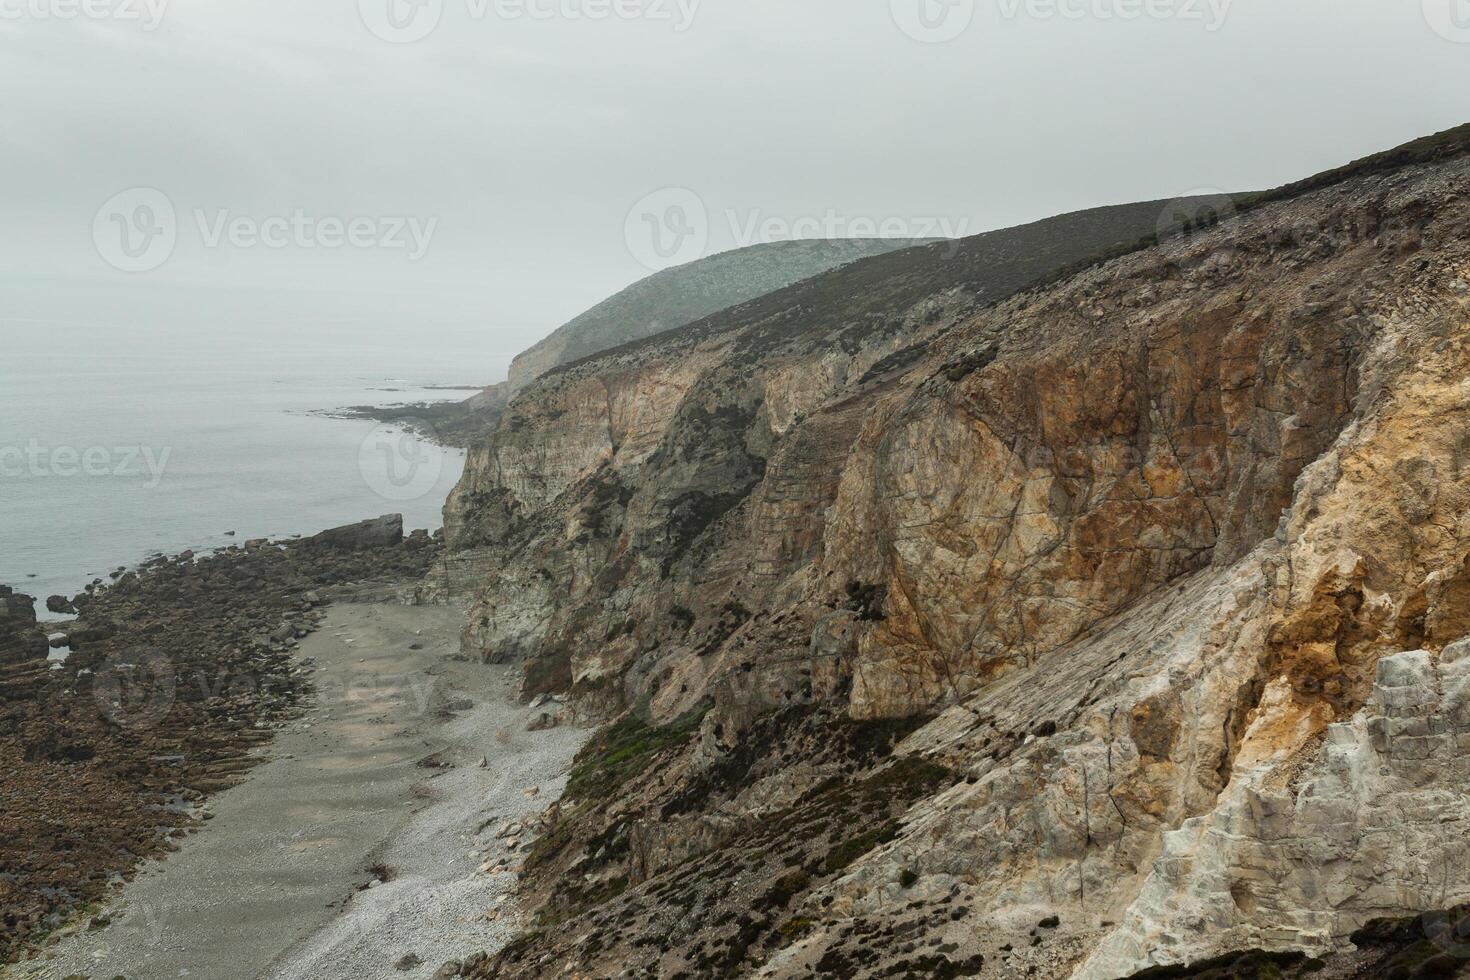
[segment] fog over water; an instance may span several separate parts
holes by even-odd
[[[251,537],[304,533],[384,513],[402,512],[409,527],[438,528],[443,501],[462,469],[463,456],[367,423],[326,418],[311,413],[352,405],[460,398],[468,392],[433,389],[504,371],[505,360],[479,326],[424,319],[413,326],[414,341],[407,343],[396,310],[377,321],[342,298],[329,298],[333,309],[362,316],[331,322],[299,307],[309,298],[293,295],[266,297],[216,292],[212,299],[146,304],[159,321],[145,327],[131,321],[142,298],[135,290],[74,290],[63,319],[8,319],[4,358],[0,358],[0,582],[34,594],[75,594],[88,581],[154,553],[239,544]],[[26,289],[0,289],[15,309],[26,309]],[[117,321],[103,320],[113,303]]]
[[[424,394],[376,389],[500,381],[512,354],[655,267],[754,242],[797,236],[970,234],[1100,204],[1272,186],[1464,121],[1470,27],[1457,0],[582,0],[16,0],[0,7],[0,116],[0,581],[46,595],[156,551],[223,543],[222,532],[287,534],[396,509],[432,525],[459,463],[438,456],[435,484],[407,501],[388,500],[362,476],[358,450],[371,426],[314,418],[307,411]]]
[[[1278,184],[1464,121],[1470,35],[1461,0],[432,0],[88,0],[115,18],[52,17],[76,0],[12,0],[0,6],[0,84],[23,95],[0,104],[0,271],[21,275],[124,279],[93,247],[93,223],[105,201],[138,187],[165,194],[178,223],[169,260],[143,274],[157,282],[366,290],[420,298],[460,290],[507,348],[524,349],[548,331],[648,271],[632,231],[645,234],[639,203],[667,188],[694,192],[704,252],[815,227],[860,231],[896,219],[916,238],[941,225],[977,233],[1084,207]],[[269,222],[303,219],[270,247],[226,230],[238,218],[270,236]],[[354,218],[376,222],[355,247],[329,245]],[[422,253],[388,224],[413,220],[428,240]]]

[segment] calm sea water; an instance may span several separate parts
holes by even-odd
[[[463,456],[367,422],[325,418],[312,413],[353,405],[464,398],[469,392],[435,390],[430,386],[486,383],[504,376],[506,360],[484,328],[367,328],[337,324],[205,331],[191,325],[155,326],[0,320],[0,582],[43,598],[49,594],[75,594],[89,581],[154,554],[218,547],[252,538],[302,534],[384,513],[403,512],[408,527],[438,528],[443,502],[462,471]]]

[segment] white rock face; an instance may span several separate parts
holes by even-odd
[[[1373,917],[1399,914],[1405,908],[1444,908],[1470,900],[1470,725],[1470,642],[1460,641],[1439,657],[1425,651],[1406,652],[1380,660],[1371,701],[1348,722],[1331,724],[1311,762],[1290,773],[1265,763],[1240,771],[1216,810],[1165,836],[1164,852],[1125,920],[1074,975],[1079,980],[1109,980],[1153,964],[1201,959],[1223,948],[1330,949]]]

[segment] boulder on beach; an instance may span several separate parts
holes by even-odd
[[[7,625],[27,625],[36,623],[33,597],[15,592],[9,587],[0,587],[0,629],[4,629]]]
[[[403,541],[403,518],[401,514],[392,514],[327,530],[306,539],[307,544],[347,550],[357,550],[399,546]]]
[[[9,586],[0,586],[0,664],[20,663],[47,656],[48,645],[45,636],[37,627],[37,619],[34,607],[34,600],[31,596],[15,593]]]
[[[527,732],[537,732],[550,730],[559,726],[560,720],[558,716],[549,712],[542,712],[531,719],[526,728]]]
[[[51,595],[46,600],[46,607],[48,611],[54,614],[76,614],[76,609],[72,602],[64,596],[60,595]]]

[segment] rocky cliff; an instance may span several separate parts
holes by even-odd
[[[586,750],[525,871],[540,927],[477,971],[496,976],[1037,976],[1103,980],[1240,951],[1342,956],[1370,922],[1470,901],[1470,602],[1470,386],[1470,132],[1454,131],[1275,192],[1179,208],[1156,203],[1082,213],[964,241],[958,250],[913,249],[853,264],[686,327],[549,373],[515,400],[445,509],[451,553],[436,567],[437,588],[475,597],[466,648],[490,659],[524,659],[526,695],[560,689],[583,716],[616,719]],[[1456,933],[1422,926],[1455,970],[1470,954]]]

